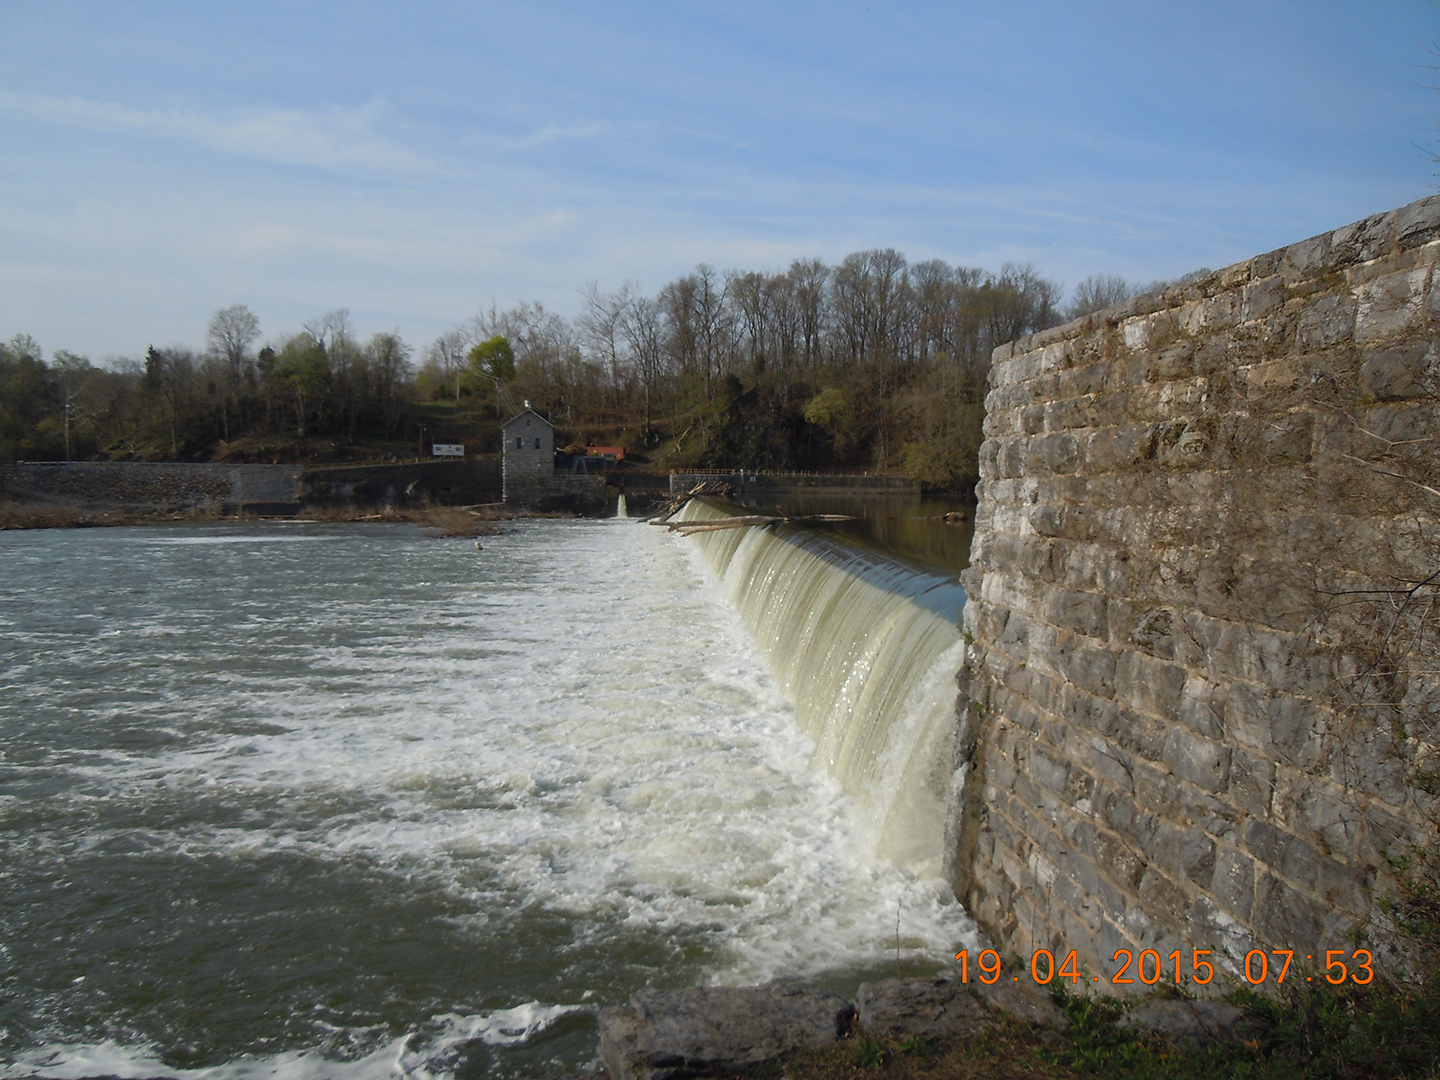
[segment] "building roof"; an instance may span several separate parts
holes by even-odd
[[[503,429],[507,429],[517,421],[528,416],[532,416],[554,429],[555,425],[528,406],[509,420],[503,425]]]

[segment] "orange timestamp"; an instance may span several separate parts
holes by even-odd
[[[1216,974],[1211,949],[1191,949],[1189,969],[1183,967],[1184,951],[1176,950],[1163,957],[1157,950],[1148,949],[1135,953],[1128,949],[1118,949],[1111,960],[1120,967],[1109,977],[1110,984],[1121,985],[1140,983],[1154,985],[1166,979],[1167,967],[1177,985],[1187,981],[1200,985],[1210,984]],[[1359,985],[1369,984],[1373,979],[1373,954],[1367,949],[1325,950],[1322,975],[1326,982],[1336,986],[1349,981]],[[1057,961],[1056,954],[1047,948],[1032,952],[1027,973],[1036,984],[1047,984],[1058,978],[1069,979],[1076,985],[1086,980],[1075,949]],[[1296,951],[1251,949],[1246,955],[1242,969],[1245,980],[1254,986],[1265,983],[1273,973],[1276,985],[1283,984],[1290,971]],[[995,949],[985,949],[977,955],[978,980],[988,985],[1001,980],[1003,963]],[[968,983],[969,953],[963,950],[954,956],[960,967],[960,982]],[[1306,954],[1305,961],[1315,961],[1314,954]],[[1306,981],[1314,981],[1315,975],[1305,975]],[[1097,975],[1089,981],[1100,982],[1102,977]],[[1020,981],[1021,975],[1015,974],[1012,981]]]

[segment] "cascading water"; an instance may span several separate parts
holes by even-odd
[[[965,653],[957,618],[966,596],[954,578],[929,574],[805,529],[749,527],[696,533],[692,538],[725,587],[816,746],[812,761],[834,774],[865,811],[869,841],[874,851],[925,877],[942,873],[948,809],[956,803],[963,777],[956,760],[956,675]],[[699,521],[727,516],[731,512],[701,500],[690,500],[676,520]]]
[[[622,492],[618,495],[616,515],[616,519],[625,519],[629,518],[625,494]]]

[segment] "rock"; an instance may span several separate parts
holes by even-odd
[[[859,1020],[866,1030],[876,1036],[897,1038],[912,1034],[948,1039],[967,1036],[991,1023],[990,1013],[964,984],[942,978],[923,979],[893,979],[860,985],[856,1000]]]
[[[1196,1047],[1215,1041],[1240,1042],[1244,1036],[1244,1013],[1238,1008],[1216,1002],[1167,1000],[1146,1002],[1131,1009],[1115,1023],[1121,1030],[1138,1028],[1156,1032],[1179,1044]]]
[[[1024,981],[1007,983],[1001,980],[990,986],[973,979],[969,985],[978,993],[982,1001],[990,1008],[1008,1013],[1023,1021],[1040,1028],[1061,1031],[1069,1030],[1070,1020],[1052,1001],[1047,991],[1032,982]]]
[[[711,987],[670,991],[644,990],[633,995],[627,1005],[599,1010],[600,1055],[613,1080],[653,1080],[738,1071],[773,1060],[796,1049],[827,1045],[837,1039],[855,1013],[852,1005],[835,994],[774,985],[742,988]]]

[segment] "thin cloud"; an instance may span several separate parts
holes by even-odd
[[[358,167],[376,171],[417,173],[434,171],[434,165],[376,134],[372,127],[380,108],[373,104],[357,110],[334,109],[322,113],[291,108],[258,112],[222,120],[196,112],[175,110],[140,110],[112,102],[100,102],[77,97],[66,98],[0,93],[0,108],[36,119],[109,132],[131,133],[187,141],[216,150],[281,163],[333,169]]]

